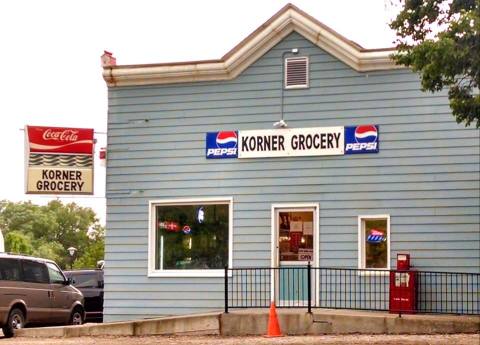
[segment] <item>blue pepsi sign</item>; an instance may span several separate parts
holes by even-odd
[[[373,228],[367,238],[367,242],[369,243],[378,244],[385,241],[386,239],[383,232],[380,231]]]
[[[345,141],[345,148],[344,153],[347,154],[374,153],[379,153],[379,125],[361,125],[359,126],[348,126],[344,127]]]
[[[238,131],[221,131],[219,132],[208,132],[206,135],[206,159],[213,159],[238,158]]]

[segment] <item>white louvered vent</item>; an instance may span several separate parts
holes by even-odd
[[[309,71],[308,61],[308,57],[295,57],[285,59],[285,88],[307,88],[309,81],[309,76],[308,69]]]

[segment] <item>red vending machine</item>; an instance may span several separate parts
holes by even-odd
[[[416,271],[410,269],[410,254],[398,254],[397,256],[397,269],[390,271],[390,292],[389,309],[390,313],[415,313],[417,308],[416,304],[417,300],[416,296],[417,276]]]

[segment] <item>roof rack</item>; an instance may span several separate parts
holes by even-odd
[[[53,262],[54,262],[53,260],[45,258],[38,257],[26,254],[20,253],[4,252],[0,252],[0,255],[4,254],[14,256],[21,257],[30,258],[34,260]]]

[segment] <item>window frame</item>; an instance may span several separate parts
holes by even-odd
[[[13,262],[15,262],[17,266],[18,272],[18,279],[2,279],[2,275],[0,275],[0,281],[9,282],[23,282],[23,269],[22,264],[19,259],[12,258],[6,257],[0,257],[0,260],[5,260],[5,264],[6,263],[12,267],[13,267]]]
[[[163,269],[155,269],[156,219],[156,206],[174,206],[207,204],[211,205],[220,204],[226,204],[229,206],[228,251],[228,267],[233,268],[233,197],[209,197],[205,198],[179,198],[171,199],[149,200],[149,221],[148,244],[148,268],[147,277],[224,277],[224,269],[187,269],[183,270]]]
[[[37,284],[50,284],[50,279],[47,265],[43,262],[28,259],[19,260],[21,261],[22,274],[21,276],[23,282]],[[42,266],[45,274],[46,276],[46,280],[41,282],[37,281],[29,280],[27,280],[25,272],[25,264],[27,263],[31,263]]]
[[[49,262],[45,262],[45,266],[46,264],[50,284],[60,284],[65,285],[65,284],[67,280],[61,269],[55,263]],[[50,276],[50,267],[49,265],[53,266],[52,270],[54,270],[55,267],[62,278],[63,276],[63,281],[53,281]]]
[[[80,289],[86,289],[99,288],[100,283],[97,275],[96,272],[84,272],[76,274],[75,273],[70,276],[74,281],[74,286]],[[95,284],[87,286],[77,286],[79,285],[78,281],[79,277],[84,277],[86,276],[90,278],[94,278]],[[86,282],[92,281],[92,279],[89,279],[82,282],[83,284]]]
[[[358,269],[369,270],[364,272],[365,274],[369,271],[389,271],[391,268],[391,251],[390,230],[391,226],[390,221],[390,214],[379,214],[377,215],[359,215],[358,218]],[[363,229],[363,220],[387,220],[387,268],[366,268],[366,259],[365,255],[366,251],[365,244],[365,235]]]

